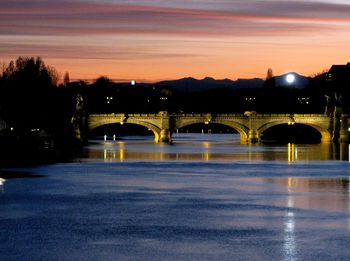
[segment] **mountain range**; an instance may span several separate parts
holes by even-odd
[[[245,79],[239,79],[235,80],[225,79],[217,80],[213,78],[209,77],[202,79],[197,79],[190,77],[180,79],[176,80],[164,81],[158,82],[157,84],[170,87],[171,88],[182,92],[203,91],[211,89],[224,88],[240,89],[247,88],[261,88],[264,86],[265,80],[259,78]],[[301,89],[306,87],[310,80],[306,77],[295,73],[289,73],[283,75],[274,77],[275,87],[290,88],[294,88]],[[291,84],[286,81],[286,77],[291,74],[295,77],[295,81]]]

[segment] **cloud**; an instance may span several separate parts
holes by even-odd
[[[192,58],[198,57],[198,54],[194,54],[190,52],[179,52],[175,50],[163,50],[157,46],[151,46],[144,43],[140,43],[136,45],[130,45],[130,43],[118,43],[117,49],[113,41],[108,42],[108,39],[103,39],[98,43],[86,43],[86,37],[81,43],[75,42],[70,42],[68,37],[51,39],[46,37],[37,37],[33,38],[25,37],[14,37],[8,36],[6,37],[0,37],[0,41],[2,44],[0,48],[0,52],[7,55],[8,57],[25,56],[35,56],[50,57],[54,59],[66,59],[68,56],[70,59],[91,60],[91,59],[98,60],[129,61],[135,61],[151,59],[155,59],[159,60],[163,59]]]
[[[276,35],[288,33],[299,33],[333,29],[350,23],[350,6],[348,5],[315,2],[283,1],[261,1],[251,0],[248,5],[246,1],[187,1],[191,3],[187,6],[180,0],[171,1],[172,5],[164,4],[170,1],[157,1],[158,5],[146,5],[148,1],[111,1],[107,2],[69,1],[56,2],[52,1],[37,0],[31,1],[15,0],[10,2],[0,1],[0,34],[7,35],[115,35],[129,34],[200,35]]]
[[[79,0],[10,0],[0,0],[0,58],[5,60],[14,59],[19,56],[40,56],[79,77],[96,77],[100,74],[109,74],[115,77],[160,79],[166,76],[174,77],[187,75],[200,77],[214,73],[218,77],[228,77],[235,66],[239,77],[264,72],[267,65],[275,68],[296,68],[299,63],[304,70],[319,70],[317,66],[327,58],[330,65],[336,59],[340,63],[349,56],[350,30],[350,5],[344,0],[291,0],[287,1],[269,0]]]

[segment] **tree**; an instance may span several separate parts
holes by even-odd
[[[266,80],[268,80],[274,77],[273,72],[271,68],[269,68],[267,72],[267,75]]]
[[[70,83],[70,79],[69,74],[68,72],[65,72],[63,82],[64,86],[66,86]]]
[[[309,76],[312,78],[320,77],[321,76],[325,76],[328,72],[330,70],[326,69],[322,69],[324,70],[314,73],[313,73]]]
[[[102,77],[97,78],[93,84],[94,86],[102,88],[100,87],[107,87],[112,86],[114,85],[113,81],[111,81],[108,77],[104,76],[100,76]]]
[[[31,57],[19,57],[15,62],[11,61],[5,69],[1,79],[2,79],[1,84],[0,105],[2,105],[4,112],[4,116],[11,124],[19,126],[24,126],[28,128],[33,127],[44,126],[50,117],[50,110],[52,109],[53,95],[53,87],[55,87],[58,79],[58,74],[54,68],[46,65],[40,57],[35,58]]]
[[[53,86],[57,86],[58,83],[60,78],[60,74],[59,73],[54,67],[50,66],[46,66],[46,69],[51,79],[51,83]]]
[[[6,64],[7,63],[3,62],[2,61],[1,66],[0,78],[2,78],[5,72],[6,68]]]
[[[48,88],[56,86],[59,77],[57,72],[54,68],[50,66],[46,66],[40,57],[35,58],[23,57],[19,57],[15,62],[11,61],[5,70],[3,77],[6,81],[8,86],[14,86],[17,88],[30,87],[39,89],[44,88]]]
[[[6,79],[8,79],[13,76],[13,75],[15,71],[15,65],[13,61],[11,61],[8,66],[7,66],[3,72],[3,73],[2,77]]]

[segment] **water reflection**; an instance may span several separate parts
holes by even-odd
[[[286,211],[284,225],[284,259],[287,260],[296,260],[296,247],[295,226],[295,214],[293,210],[294,206],[294,200],[292,195],[288,195],[287,202],[287,204],[288,210]]]
[[[0,192],[3,192],[4,190],[3,186],[6,180],[2,178],[0,178]]]
[[[349,151],[350,145],[345,143],[340,143],[342,144],[332,144],[332,152],[333,160],[340,160],[349,161],[350,163],[350,158]]]
[[[56,253],[64,260],[73,256],[62,257],[62,253],[74,253],[77,258],[86,252],[86,241],[91,245],[92,252],[88,253],[96,259],[140,259],[154,252],[150,259],[188,259],[273,260],[341,260],[349,259],[348,243],[350,239],[350,166],[348,162],[331,162],[327,160],[349,159],[348,146],[327,144],[305,145],[295,144],[273,145],[242,145],[231,136],[184,135],[172,145],[158,144],[144,138],[120,141],[96,141],[86,148],[86,162],[55,164],[38,168],[30,168],[28,173],[14,172],[0,173],[0,177],[7,179],[0,211],[8,229],[2,239],[4,251],[11,248],[15,243],[18,247],[7,255],[10,260],[19,248],[24,250],[17,257],[25,255],[34,260],[52,258],[52,253],[44,250],[50,248],[54,238]],[[42,175],[48,178],[23,181],[17,177],[38,177]],[[73,244],[67,244],[71,238],[76,239]],[[121,164],[110,164],[110,162],[126,162]],[[135,248],[130,253],[130,244]],[[35,249],[28,254],[28,249]],[[72,226],[76,229],[65,229]],[[23,229],[18,233],[19,226]],[[317,160],[313,162],[299,162]]]
[[[298,217],[302,209],[307,210],[323,211],[326,213],[348,213],[349,217],[345,219],[343,224],[339,221],[332,223],[330,222],[326,225],[350,229],[350,177],[336,178],[286,177],[288,178],[254,178],[254,182],[274,184],[281,192],[285,191],[286,195],[275,200],[275,205],[287,208],[285,209],[283,221],[283,237],[284,241],[283,246],[284,260],[298,260],[298,248],[303,246],[297,246],[300,239],[297,235],[303,228],[304,224],[303,217]],[[314,225],[318,227],[319,223]]]
[[[2,178],[0,178],[0,191],[2,189],[4,184],[6,180]]]
[[[349,148],[349,144],[300,144],[266,145],[262,144],[246,145],[240,144],[236,136],[224,134],[218,135],[186,134],[180,134],[176,137],[176,141],[173,145],[165,144],[155,144],[153,141],[146,138],[134,139],[123,141],[93,141],[87,149],[87,158],[102,159],[107,162],[122,162],[130,160],[140,160],[163,161],[175,160],[190,161],[235,161],[239,160],[260,161],[273,161],[277,160],[291,163],[301,161],[328,160],[343,160],[350,161]]]
[[[295,144],[288,143],[288,162],[292,162],[297,161],[298,157],[298,153],[297,146],[295,146]]]
[[[308,209],[325,209],[333,211],[346,211],[350,210],[350,178],[317,178],[295,177],[289,177],[287,178],[256,178],[262,182],[270,183],[286,189],[288,195],[288,199],[286,205],[288,208],[292,206],[294,207]]]

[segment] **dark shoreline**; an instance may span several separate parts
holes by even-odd
[[[50,137],[30,136],[0,136],[0,168],[8,168],[49,164],[60,162],[68,162],[81,155],[83,147],[83,143],[79,140],[71,137],[64,139]]]

